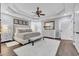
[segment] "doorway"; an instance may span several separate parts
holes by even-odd
[[[73,21],[71,16],[67,16],[60,19],[60,31],[61,39],[64,40],[73,40]]]

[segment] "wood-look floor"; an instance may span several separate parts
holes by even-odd
[[[79,54],[76,49],[74,45],[73,46],[73,41],[65,40],[61,40],[61,42],[56,55],[59,56],[79,56]]]
[[[67,40],[62,40],[59,46],[56,56],[78,56],[79,55],[76,49],[72,43],[74,42]],[[19,44],[19,45],[12,47],[8,48],[4,43],[2,44],[1,45],[1,54],[4,56],[16,56],[16,55],[13,51],[14,48],[17,48],[23,46]]]
[[[2,45],[1,43],[1,52],[2,56],[16,56],[16,55],[13,51],[13,49],[23,46],[19,44],[15,46],[11,47],[8,48],[4,42]]]
[[[1,54],[0,52],[0,56],[3,56]]]

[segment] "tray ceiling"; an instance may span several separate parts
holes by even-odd
[[[57,16],[59,15],[63,15],[65,13],[74,11],[72,10],[73,8],[73,4],[69,4],[57,3],[8,3],[10,4],[6,3],[4,5],[3,3],[1,7],[3,7],[1,9],[3,13],[4,11],[11,14],[16,14],[24,16],[29,18],[40,19],[44,19]],[[42,9],[42,11],[45,15],[46,16],[37,17],[37,15],[31,12],[35,12],[37,7],[41,8],[40,9],[41,11]],[[79,9],[78,9],[79,5],[78,3],[76,8],[78,11]]]

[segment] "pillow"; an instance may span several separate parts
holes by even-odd
[[[26,32],[32,32],[32,29],[26,29]]]
[[[31,32],[33,31],[30,29],[18,29],[19,34],[20,33]]]

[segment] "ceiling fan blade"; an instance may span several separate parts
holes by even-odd
[[[40,17],[40,15],[37,16]]]
[[[44,14],[39,14],[44,16],[46,15]]]
[[[37,7],[37,11],[39,11],[39,7]]]
[[[42,13],[41,9],[39,12],[40,13]]]

